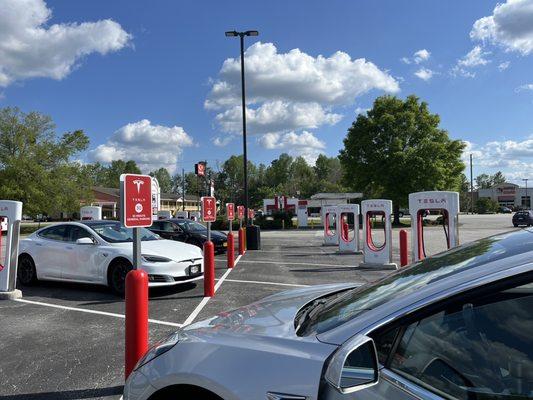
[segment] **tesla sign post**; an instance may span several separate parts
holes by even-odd
[[[141,245],[140,228],[152,226],[152,178],[146,175],[124,174],[120,176],[121,214],[121,222],[124,227],[132,228],[133,256],[133,270],[127,273],[125,280],[125,300],[126,304],[125,327],[125,374],[127,379],[137,362],[148,350],[148,276],[144,270],[140,269],[141,253]]]
[[[226,213],[229,225],[229,232],[227,236],[227,264],[228,268],[234,268],[234,238],[232,230],[233,221],[235,218],[235,207],[234,203],[226,203]]]
[[[206,196],[201,198],[201,215],[202,221],[207,223],[207,241],[203,244],[204,256],[204,297],[213,297],[215,292],[214,287],[214,276],[215,272],[214,265],[214,245],[211,239],[211,223],[216,221],[216,199],[211,196]]]

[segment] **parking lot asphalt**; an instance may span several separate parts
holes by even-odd
[[[20,301],[0,301],[0,400],[45,399],[118,399],[122,391],[124,368],[124,301],[104,287],[63,283],[39,282],[35,287],[22,287],[23,297]],[[149,306],[150,320],[150,342],[155,342],[183,324],[207,318],[220,312],[245,305],[276,292],[309,285],[338,282],[353,282],[361,284],[379,279],[391,272],[386,270],[364,270],[357,267],[364,256],[351,254],[339,254],[336,247],[322,245],[322,232],[315,230],[262,232],[262,250],[247,252],[238,262],[233,270],[227,270],[225,255],[216,255],[217,292],[215,297],[208,300],[203,297],[203,282],[168,288],[151,289]],[[496,216],[460,216],[461,243],[513,229],[508,215]],[[444,249],[444,236],[440,226],[426,229],[428,254]],[[398,260],[398,230],[393,231],[394,260]]]

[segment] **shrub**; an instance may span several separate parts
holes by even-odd
[[[499,203],[489,198],[481,198],[476,201],[476,212],[480,214],[491,213],[498,211]]]

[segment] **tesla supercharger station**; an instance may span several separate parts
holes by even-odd
[[[188,219],[189,217],[189,212],[187,211],[176,211],[175,213],[175,217],[179,219]]]
[[[189,214],[189,218],[194,221],[199,221],[201,216],[200,212],[196,211],[191,211]]]
[[[85,206],[80,208],[80,220],[101,220],[102,218],[102,207],[98,206]]]
[[[20,225],[22,217],[22,203],[17,201],[0,200],[0,217],[7,221],[7,233],[0,249],[0,280],[0,299],[14,299],[22,297],[21,291],[16,289],[16,280],[18,259],[19,243]]]
[[[338,242],[339,246],[339,252],[357,253],[359,249],[359,217],[360,209],[358,204],[345,204],[337,206],[336,224],[339,238]],[[352,219],[354,223],[354,228],[353,237],[350,238],[348,221]]]
[[[307,207],[307,201],[303,200],[299,200],[301,201],[298,201],[297,210],[297,215],[298,227],[307,227],[308,216]]]
[[[364,262],[359,266],[374,267],[384,269],[396,269],[397,265],[392,262],[392,228],[391,224],[392,204],[392,200],[376,199],[366,200],[361,202],[361,209],[363,224],[363,248]],[[384,240],[382,244],[378,246],[374,242],[372,236],[372,217],[381,217],[383,222]]]
[[[337,206],[325,206],[322,208],[324,231],[324,245],[338,245],[339,241],[338,233],[339,231],[338,227],[336,223],[337,210]]]
[[[428,191],[424,192],[411,193],[409,196],[409,209],[411,217],[411,230],[412,258],[413,262],[420,261],[426,257],[425,250],[423,220],[426,210],[432,210],[441,211],[443,218],[442,222],[446,238],[448,250],[459,245],[458,227],[459,205],[459,193],[446,191]]]

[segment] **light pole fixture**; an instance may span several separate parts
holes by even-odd
[[[232,31],[225,31],[225,37],[240,37],[241,72],[241,82],[242,104],[243,139],[244,184],[244,188],[245,226],[248,226],[248,210],[249,206],[248,187],[247,158],[247,150],[246,127],[246,112],[245,89],[245,77],[244,54],[244,36],[258,36],[259,32],[255,30],[251,30],[240,32],[234,30]]]

